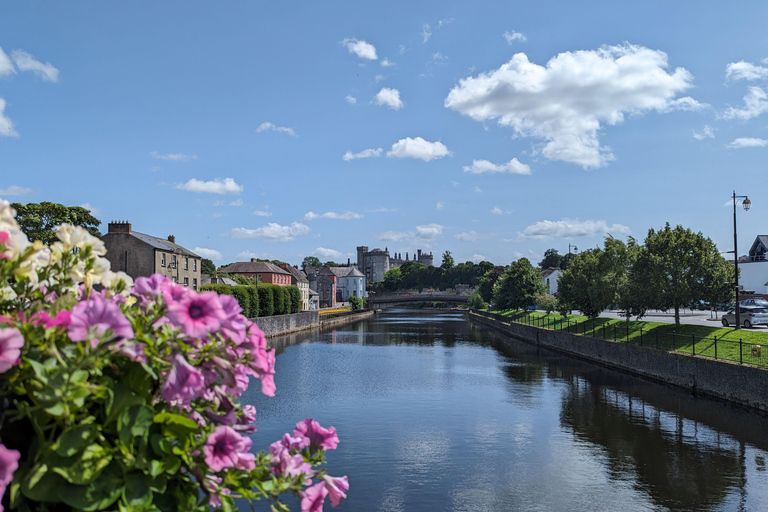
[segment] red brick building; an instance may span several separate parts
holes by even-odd
[[[259,282],[275,284],[282,286],[287,286],[291,285],[291,273],[269,262],[258,261],[253,257],[250,262],[237,262],[220,269],[219,272],[233,274],[237,274],[252,278],[256,278]]]

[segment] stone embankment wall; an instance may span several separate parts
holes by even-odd
[[[331,327],[361,320],[374,314],[372,310],[367,310],[328,318],[324,318],[316,311],[307,311],[298,313],[255,318],[251,319],[265,334],[267,338],[320,327]]]
[[[472,322],[485,326],[519,340],[530,343],[626,372],[654,380],[688,389],[694,392],[726,400],[768,413],[768,371],[754,367],[724,361],[667,352],[639,346],[513,323],[509,324],[471,312],[470,317]]]

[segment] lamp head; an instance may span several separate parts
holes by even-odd
[[[750,209],[751,205],[751,201],[747,198],[746,197],[743,201],[742,205],[745,211],[747,211]]]

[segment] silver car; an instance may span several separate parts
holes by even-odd
[[[750,328],[757,325],[768,325],[768,309],[756,307],[740,307],[740,320],[744,328]],[[726,327],[736,325],[736,320],[735,309],[731,309],[726,313],[722,315],[722,324]]]

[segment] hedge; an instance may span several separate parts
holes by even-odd
[[[290,293],[291,303],[291,313],[298,313],[301,308],[301,290],[295,285],[293,285],[288,288]]]
[[[259,317],[272,316],[274,313],[274,301],[272,292],[269,284],[260,283],[257,287],[259,298]]]
[[[266,283],[260,283],[256,286],[252,285],[247,286],[243,285],[209,284],[201,287],[199,291],[214,291],[219,294],[225,294],[230,295],[237,299],[243,311],[243,315],[249,318],[261,317],[299,312],[301,307],[301,293],[297,286],[282,286]]]
[[[286,303],[285,298],[284,287],[277,285],[272,285],[272,291],[274,298],[274,303],[275,315],[279,315],[286,314]]]
[[[250,312],[247,318],[254,318],[260,316],[259,299],[259,295],[258,290],[256,285],[246,286],[250,301]]]

